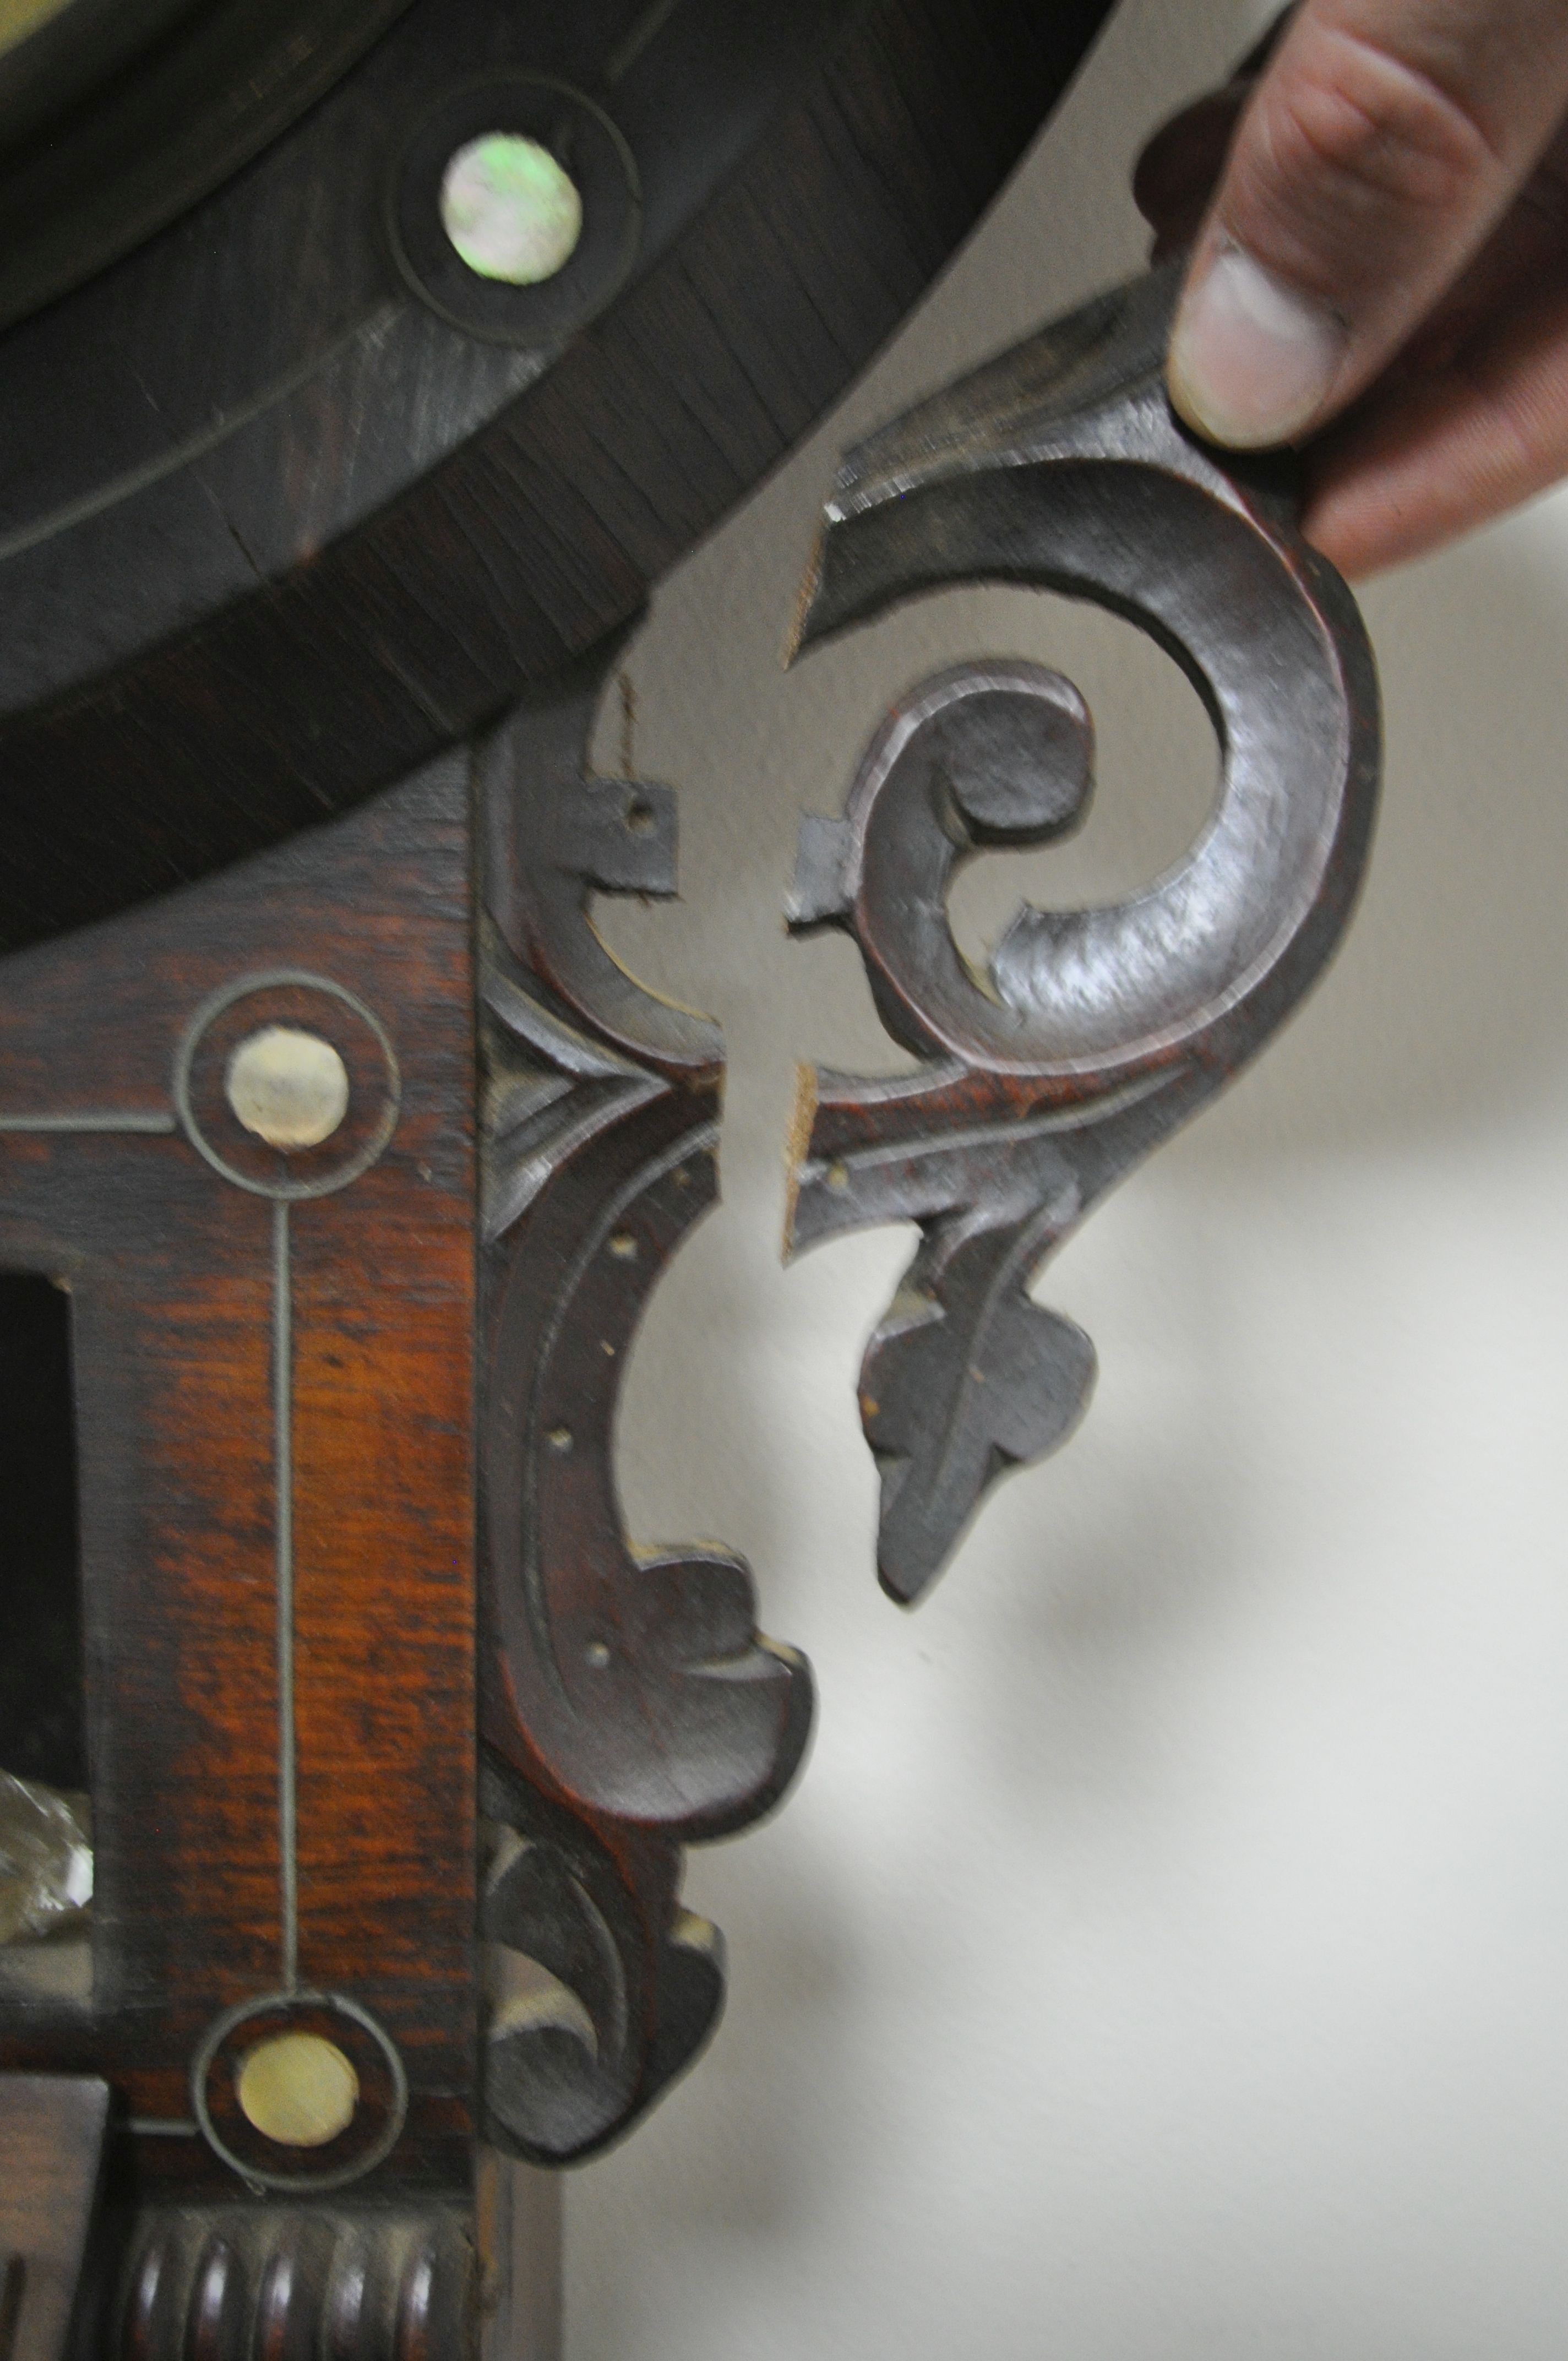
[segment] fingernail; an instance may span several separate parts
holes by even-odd
[[[1179,412],[1207,438],[1229,447],[1263,448],[1289,439],[1311,421],[1332,389],[1345,350],[1346,332],[1331,312],[1300,294],[1237,247],[1222,247],[1183,298],[1173,333],[1168,365],[1171,397]]]

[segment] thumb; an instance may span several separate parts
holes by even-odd
[[[1174,406],[1204,436],[1233,447],[1257,447],[1299,438],[1332,419],[1382,370],[1475,254],[1517,193],[1562,117],[1568,96],[1568,10],[1560,0],[1305,0],[1249,102],[1195,251],[1172,335],[1168,379]]]

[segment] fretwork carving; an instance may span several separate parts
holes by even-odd
[[[1176,656],[1203,697],[1220,741],[1223,776],[1215,811],[1190,852],[1141,893],[1109,907],[1019,911],[981,978],[959,955],[946,910],[952,874],[981,846],[1040,844],[1072,829],[1088,807],[1093,727],[1072,685],[1039,665],[1003,662],[960,666],[909,691],[866,751],[841,819],[807,818],[789,918],[795,930],[835,925],[854,936],[887,1030],[923,1061],[916,1074],[886,1080],[806,1073],[789,1232],[795,1249],[854,1227],[914,1217],[922,1243],[867,1351],[860,1384],[863,1425],[882,1473],[880,1578],[895,1599],[913,1602],[940,1569],[990,1481],[1055,1449],[1080,1415],[1094,1378],[1094,1348],[1079,1327],[1029,1300],[1033,1274],[1108,1189],[1255,1056],[1324,967],[1347,923],[1366,858],[1375,808],[1380,732],[1374,663],[1355,607],[1340,577],[1299,537],[1288,468],[1236,462],[1193,440],[1169,411],[1161,371],[1176,273],[1168,269],[1109,294],[914,411],[848,456],[831,497],[802,641],[811,644],[921,590],[967,580],[1008,580],[1094,600],[1131,619]]]
[[[486,856],[481,1036],[483,1067],[481,1508],[488,1632],[482,1725],[491,1756],[488,1807],[507,1830],[489,1872],[486,1931],[509,1952],[535,1965],[498,1999],[491,2023],[488,2103],[495,2136],[520,2155],[559,2163],[590,2152],[624,2130],[707,2037],[723,1994],[717,1932],[678,1907],[679,1845],[743,1828],[776,1801],[799,1762],[810,1719],[810,1676],[801,1657],[756,1633],[751,1578],[743,1560],[707,1546],[638,1551],[624,1535],[612,1466],[613,1421],[625,1361],[649,1290],[685,1233],[713,1201],[722,1045],[710,1021],[650,996],[611,960],[588,918],[591,892],[674,892],[674,799],[665,786],[588,775],[584,752],[608,658],[512,716],[478,761]]]

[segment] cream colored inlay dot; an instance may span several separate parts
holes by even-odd
[[[236,2094],[242,2113],[258,2133],[279,2145],[303,2149],[323,2146],[343,2132],[352,2121],[358,2104],[359,2081],[352,2062],[336,2045],[320,2035],[291,2031],[262,2041],[247,2052],[236,2071]]]
[[[336,1049],[318,1036],[291,1027],[270,1026],[250,1036],[233,1052],[225,1077],[225,1092],[233,1112],[244,1127],[270,1146],[285,1152],[320,1145],[339,1128],[348,1107],[349,1085],[346,1069]]]

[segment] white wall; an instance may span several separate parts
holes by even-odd
[[[1387,697],[1387,793],[1369,892],[1340,964],[1257,1070],[1097,1213],[1039,1290],[1096,1337],[1102,1374],[1090,1419],[1061,1455],[994,1494],[936,1594],[911,1617],[881,1598],[871,1569],[876,1488],[852,1399],[859,1351],[910,1242],[891,1232],[777,1265],[791,1061],[894,1066],[848,943],[787,944],[777,919],[799,807],[833,808],[887,695],[959,654],[1015,649],[1059,663],[1090,696],[1104,748],[1097,816],[1071,851],[988,860],[962,900],[972,941],[996,931],[1022,891],[1066,897],[1133,884],[1180,848],[1212,792],[1213,751],[1194,697],[1166,659],[1112,620],[1021,594],[944,598],[782,673],[776,660],[835,452],[846,439],[1140,259],[1125,172],[1144,132],[1241,47],[1258,12],[1239,0],[1128,0],[1048,137],[970,248],[829,427],[663,590],[635,654],[639,768],[681,786],[685,906],[606,908],[609,936],[641,975],[722,1016],[732,1059],[721,1210],[687,1246],[657,1298],[631,1376],[620,1453],[630,1524],[643,1540],[713,1533],[750,1554],[769,1628],[809,1651],[821,1684],[818,1741],[797,1791],[768,1828],[692,1858],[688,1894],[729,1937],[732,2004],[713,2051],[628,2147],[574,2180],[567,2198],[569,2361],[1559,2361],[1568,2345],[1563,2198],[1568,2180],[1568,1559],[1562,1429],[1568,1400],[1568,503],[1561,498],[1367,596]]]

